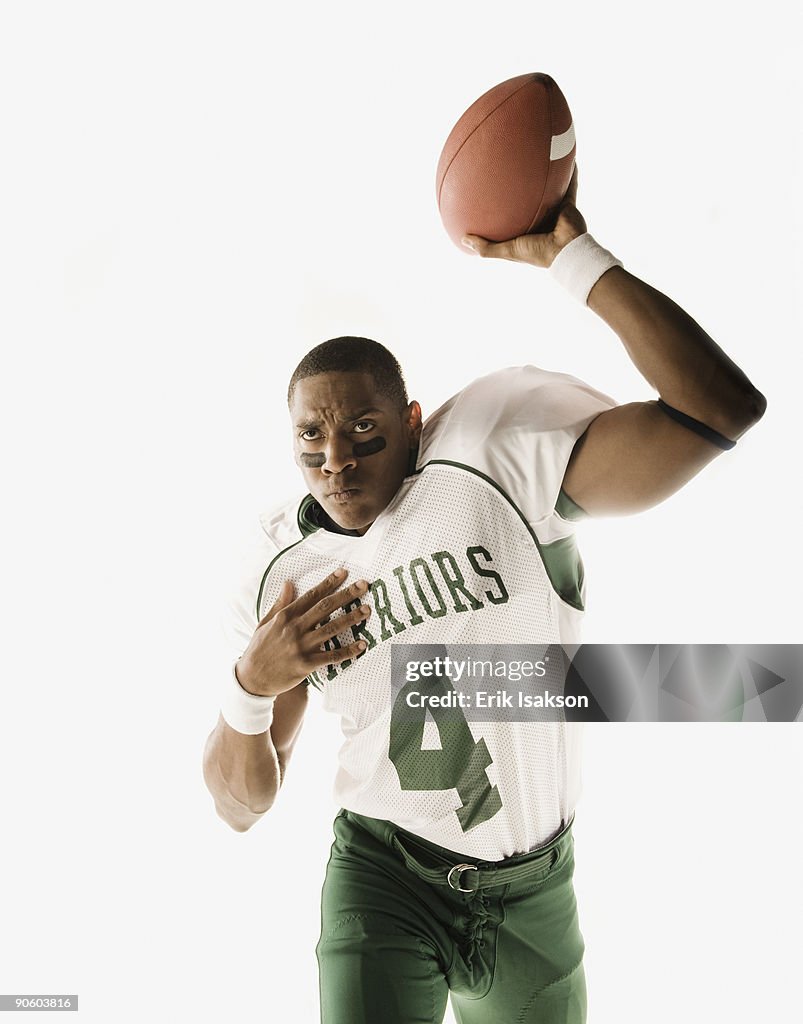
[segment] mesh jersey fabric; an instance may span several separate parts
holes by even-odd
[[[550,566],[549,551],[573,542],[573,527],[554,510],[573,444],[595,417],[616,402],[572,376],[528,366],[507,368],[478,379],[441,406],[424,423],[414,473],[406,477],[394,498],[361,538],[320,529],[304,537],[299,521],[299,498],[260,518],[260,532],[249,568],[231,605],[226,629],[234,661],[248,645],[258,620],[273,604],[286,577],[301,594],[341,564],[349,571],[348,579],[366,578],[372,587],[363,600],[373,608],[362,633],[369,646],[361,657],[315,674],[324,708],[339,715],[344,739],[334,786],[336,803],[366,816],[390,820],[405,830],[465,856],[493,861],[524,853],[551,839],[572,816],[580,788],[580,725],[566,722],[466,722],[462,740],[466,754],[454,777],[441,774],[421,781],[424,760],[439,768],[436,752],[443,744],[439,728],[428,713],[418,742],[400,745],[392,719],[390,644],[579,643],[584,582],[577,580],[577,594],[566,593]],[[351,631],[337,637],[342,644],[354,641]],[[453,785],[429,789],[412,787],[439,784],[445,780]]]

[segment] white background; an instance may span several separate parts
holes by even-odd
[[[581,207],[595,236],[635,272],[686,307],[767,395],[770,409],[757,427],[664,506],[641,516],[584,524],[579,535],[589,581],[587,641],[768,643],[800,641],[799,473],[801,337],[801,31],[794,4],[772,0],[754,9],[725,3],[544,5],[530,3],[330,4],[160,3],[6,2],[0,15],[3,518],[2,807],[0,993],[79,992],[83,1021],[316,1021],[319,891],[330,843],[338,722],[311,708],[278,804],[249,834],[235,834],[217,818],[201,777],[202,744],[215,721],[222,674],[221,609],[256,514],[299,490],[284,404],[286,378],[307,348],[343,332],[377,337],[396,352],[426,413],[480,373],[526,361],[576,374],[622,402],[655,397],[608,328],[532,267],[469,258],[447,240],[434,205],[434,167],[449,129],[466,106],[493,84],[526,71],[547,71],[560,83],[576,118]],[[577,813],[577,882],[593,1023],[789,1020],[799,1014],[803,754],[796,726],[617,726],[586,729],[585,793]]]

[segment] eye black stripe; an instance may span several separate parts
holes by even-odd
[[[384,437],[376,437],[367,441],[354,443],[353,452],[356,457],[363,457],[372,455],[386,448],[386,441]]]

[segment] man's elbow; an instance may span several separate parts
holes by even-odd
[[[738,436],[745,432],[756,424],[764,416],[767,406],[767,399],[761,392],[751,386],[740,400],[737,407],[734,411],[734,416],[737,424]]]
[[[255,822],[253,821],[246,821],[242,819],[238,819],[233,817],[218,806],[216,809],[218,816],[222,820],[234,831],[240,833],[248,831]]]
[[[704,421],[708,425],[730,439],[735,441],[762,418],[767,408],[767,398],[750,384],[725,402],[711,403],[711,408]]]
[[[256,821],[248,821],[234,820],[220,812],[218,812],[223,821],[234,831],[238,833],[243,833],[249,830]]]
[[[222,803],[216,800],[215,804],[216,814],[234,831],[240,833],[248,831],[269,810],[271,805],[262,810],[253,811],[240,804]]]
[[[762,418],[766,411],[767,407],[767,399],[761,392],[754,388],[751,393],[750,398],[749,405],[752,416],[750,423],[751,426]]]
[[[242,833],[257,823],[261,817],[267,813],[273,805],[272,799],[266,807],[251,808],[232,797],[229,793],[223,800],[215,800],[215,809],[217,816],[231,828]]]
[[[281,780],[277,780],[276,791],[272,794],[268,791],[250,794],[252,799],[248,799],[248,794],[240,792],[236,794],[222,772],[208,740],[204,755],[202,768],[204,781],[214,803],[215,810],[219,818],[237,832],[246,832],[272,807],[281,784]]]

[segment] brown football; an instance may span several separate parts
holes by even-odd
[[[465,111],[449,134],[439,159],[436,178],[437,205],[449,238],[465,252],[469,252],[459,241],[464,234],[475,234],[497,242],[532,232],[552,229],[559,206],[568,189],[574,165],[576,149],[572,116],[561,90],[549,75],[531,72],[505,81],[488,90]]]

